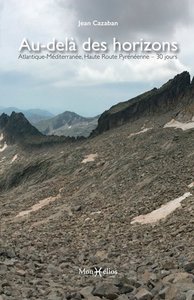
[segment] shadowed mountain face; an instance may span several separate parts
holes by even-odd
[[[70,143],[75,141],[79,139],[80,140],[84,139],[83,137],[79,137],[75,138],[76,137],[54,136],[46,136],[43,134],[29,122],[22,113],[18,113],[12,112],[10,116],[3,114],[0,117],[0,132],[3,141],[7,144],[18,144],[25,147],[38,147],[51,145],[63,143]]]
[[[92,131],[96,128],[97,124],[98,117],[88,118],[83,117],[73,112],[67,111],[63,113],[47,120],[39,122],[40,123],[35,124],[36,128],[46,135],[54,135],[75,136],[73,137],[81,136],[85,136],[85,137],[89,136]]]
[[[120,122],[116,122],[92,138],[75,140],[65,139],[66,143],[50,143],[43,147],[22,148],[16,137],[30,134],[31,146],[39,139],[53,138],[39,135],[20,114],[9,117],[3,114],[0,118],[0,293],[0,299],[11,300],[29,299],[54,300],[81,300],[127,300],[192,299],[194,288],[194,243],[193,238],[194,222],[194,133],[193,86],[187,72],[176,77],[158,90],[151,91],[151,96],[140,96],[129,102],[113,107],[102,115],[112,117],[111,112],[117,116],[116,121],[122,115]],[[4,144],[8,132],[15,144]],[[136,106],[133,116],[130,110]]]
[[[0,117],[0,130],[2,131],[7,142],[12,144],[17,142],[21,142],[26,138],[35,137],[39,137],[43,135],[33,126],[32,126],[22,113],[18,113],[12,112],[10,116],[3,114]]]
[[[116,127],[121,125],[129,121],[133,121],[146,116],[146,117],[163,114],[174,111],[178,112],[183,109],[189,104],[193,96],[194,92],[194,84],[190,82],[190,74],[185,71],[174,78],[170,80],[159,89],[155,88],[150,91],[140,95],[136,97],[125,102],[122,102],[112,107],[108,110],[104,112],[101,116],[98,121],[98,126],[91,135],[95,135]]]

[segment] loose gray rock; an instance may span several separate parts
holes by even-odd
[[[98,284],[97,284],[93,292],[92,293],[94,296],[105,297],[108,299],[113,300],[117,298],[119,293],[119,289],[114,285],[110,283],[100,283]]]
[[[184,268],[186,272],[190,272],[194,271],[194,262],[187,262],[184,266]]]
[[[83,287],[85,288],[81,289],[80,293],[84,298],[88,298],[88,297],[92,296],[92,293],[94,289],[94,287],[90,286],[86,287]]]
[[[128,296],[126,295],[121,295],[116,299],[121,300],[129,300]]]
[[[167,291],[168,291],[169,287],[168,286],[159,291],[159,294],[158,294],[161,299],[165,299]]]
[[[194,300],[194,290],[191,290],[187,292],[186,296],[186,300]]]
[[[135,296],[136,300],[150,300],[154,297],[153,296],[147,289],[143,288],[141,288],[137,294]]]

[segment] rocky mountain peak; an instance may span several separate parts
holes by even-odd
[[[0,116],[0,128],[4,128],[6,125],[8,121],[9,117],[9,116],[4,113]]]
[[[75,137],[79,136],[83,136],[88,137],[95,127],[96,129],[98,116],[94,117],[84,117],[73,112],[69,111],[66,111],[58,115],[53,118],[39,122],[40,123],[35,124],[36,128],[41,132],[46,135],[55,135],[62,136],[60,135]]]
[[[190,103],[191,99],[191,95],[193,94],[192,89],[194,82],[191,80],[189,72],[185,71],[177,75],[159,88],[155,88],[129,100],[124,102],[119,103],[113,106],[108,110],[103,113],[99,119],[97,128],[93,131],[92,136],[99,134],[103,132],[121,125],[127,122],[136,120],[142,117],[150,116],[154,116],[156,114],[163,114],[168,112],[177,110],[177,112]]]
[[[185,71],[180,74],[176,75],[174,78],[169,80],[164,86],[170,84],[169,88],[170,87],[172,87],[176,88],[177,93],[180,93],[185,91],[190,86],[190,82],[191,80],[190,75],[188,71]]]
[[[0,116],[0,129],[3,133],[7,143],[14,143],[18,141],[22,143],[22,139],[33,136],[41,136],[42,134],[33,126],[30,123],[25,117],[22,113],[11,112],[13,113],[9,116],[4,113]]]
[[[86,118],[85,118],[73,112],[69,111],[65,111],[65,112],[59,115],[57,119],[56,117],[55,120],[56,120],[54,125],[57,129],[57,126],[63,124],[63,125],[66,124],[71,125],[77,123],[81,122],[79,121],[84,121],[88,119]]]

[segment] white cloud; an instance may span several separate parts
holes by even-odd
[[[151,82],[165,80],[174,75],[188,68],[189,63],[192,59],[194,49],[191,45],[191,37],[193,33],[193,24],[186,23],[187,9],[184,9],[184,13],[181,17],[181,4],[176,8],[178,27],[179,31],[174,31],[176,27],[176,16],[173,20],[173,30],[171,30],[171,37],[179,40],[181,48],[181,52],[177,60],[169,61],[157,61],[154,59],[148,62],[144,61],[131,61],[127,62],[107,60],[102,62],[97,61],[93,62],[87,61],[44,61],[22,61],[17,59],[19,46],[21,41],[25,37],[35,41],[48,42],[54,37],[58,39],[63,39],[67,36],[75,36],[77,22],[76,18],[79,14],[83,17],[84,9],[79,12],[74,9],[78,6],[73,2],[69,1],[55,0],[5,0],[0,2],[1,17],[0,30],[0,50],[2,54],[1,69],[2,72],[17,72],[23,74],[27,74],[36,80],[55,87],[96,85],[104,83],[117,82],[138,82],[136,81]],[[163,11],[170,8],[165,4]],[[138,22],[142,23],[139,17]],[[168,11],[168,16],[172,15]],[[182,25],[185,21],[185,27]],[[150,35],[153,30],[150,29]],[[107,7],[111,10],[110,6]],[[141,28],[140,24],[138,28]]]

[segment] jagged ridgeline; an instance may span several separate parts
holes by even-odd
[[[0,131],[4,134],[4,138],[8,144],[18,143],[28,145],[41,145],[65,142],[72,142],[78,139],[82,139],[85,138],[79,135],[85,133],[85,127],[87,124],[87,136],[92,129],[91,138],[106,131],[124,124],[127,122],[132,122],[143,117],[149,118],[155,116],[170,113],[172,117],[182,117],[192,119],[194,112],[194,80],[191,81],[189,73],[186,71],[180,74],[179,74],[159,88],[155,88],[127,101],[118,103],[102,114],[98,120],[97,128],[93,130],[97,121],[97,117],[91,118],[83,118],[75,114],[67,112],[49,120],[38,123],[37,127],[32,126],[22,113],[16,113],[14,112],[9,116],[3,113],[0,117]],[[77,138],[73,137],[63,136],[64,132],[68,133],[72,124],[73,128],[72,136],[76,136],[75,130],[80,130]],[[55,130],[59,127],[60,131]],[[66,121],[64,126],[64,117]],[[50,136],[46,136],[45,134],[50,134]],[[82,124],[83,129],[80,128]],[[89,128],[88,124],[91,124]],[[59,136],[52,134],[58,134]]]
[[[3,135],[4,142],[5,140],[7,144],[13,144],[18,143],[22,145],[35,145],[39,146],[49,144],[53,144],[58,143],[75,141],[75,138],[71,137],[47,136],[41,133],[38,129],[31,125],[31,124],[25,117],[23,113],[19,113],[13,112],[10,116],[4,113],[0,116],[0,130]]]
[[[156,88],[142,94],[125,102],[118,103],[118,104],[113,106],[108,110],[103,113],[99,119],[97,128],[93,131],[91,135],[94,136],[108,130],[119,126],[129,121],[133,121],[138,119],[142,117],[151,116],[155,114],[164,114],[174,110],[177,114],[179,113],[188,106],[188,110],[190,110],[193,101],[194,89],[194,80],[190,81],[190,74],[186,71],[182,72],[184,73],[179,74],[158,89]]]

